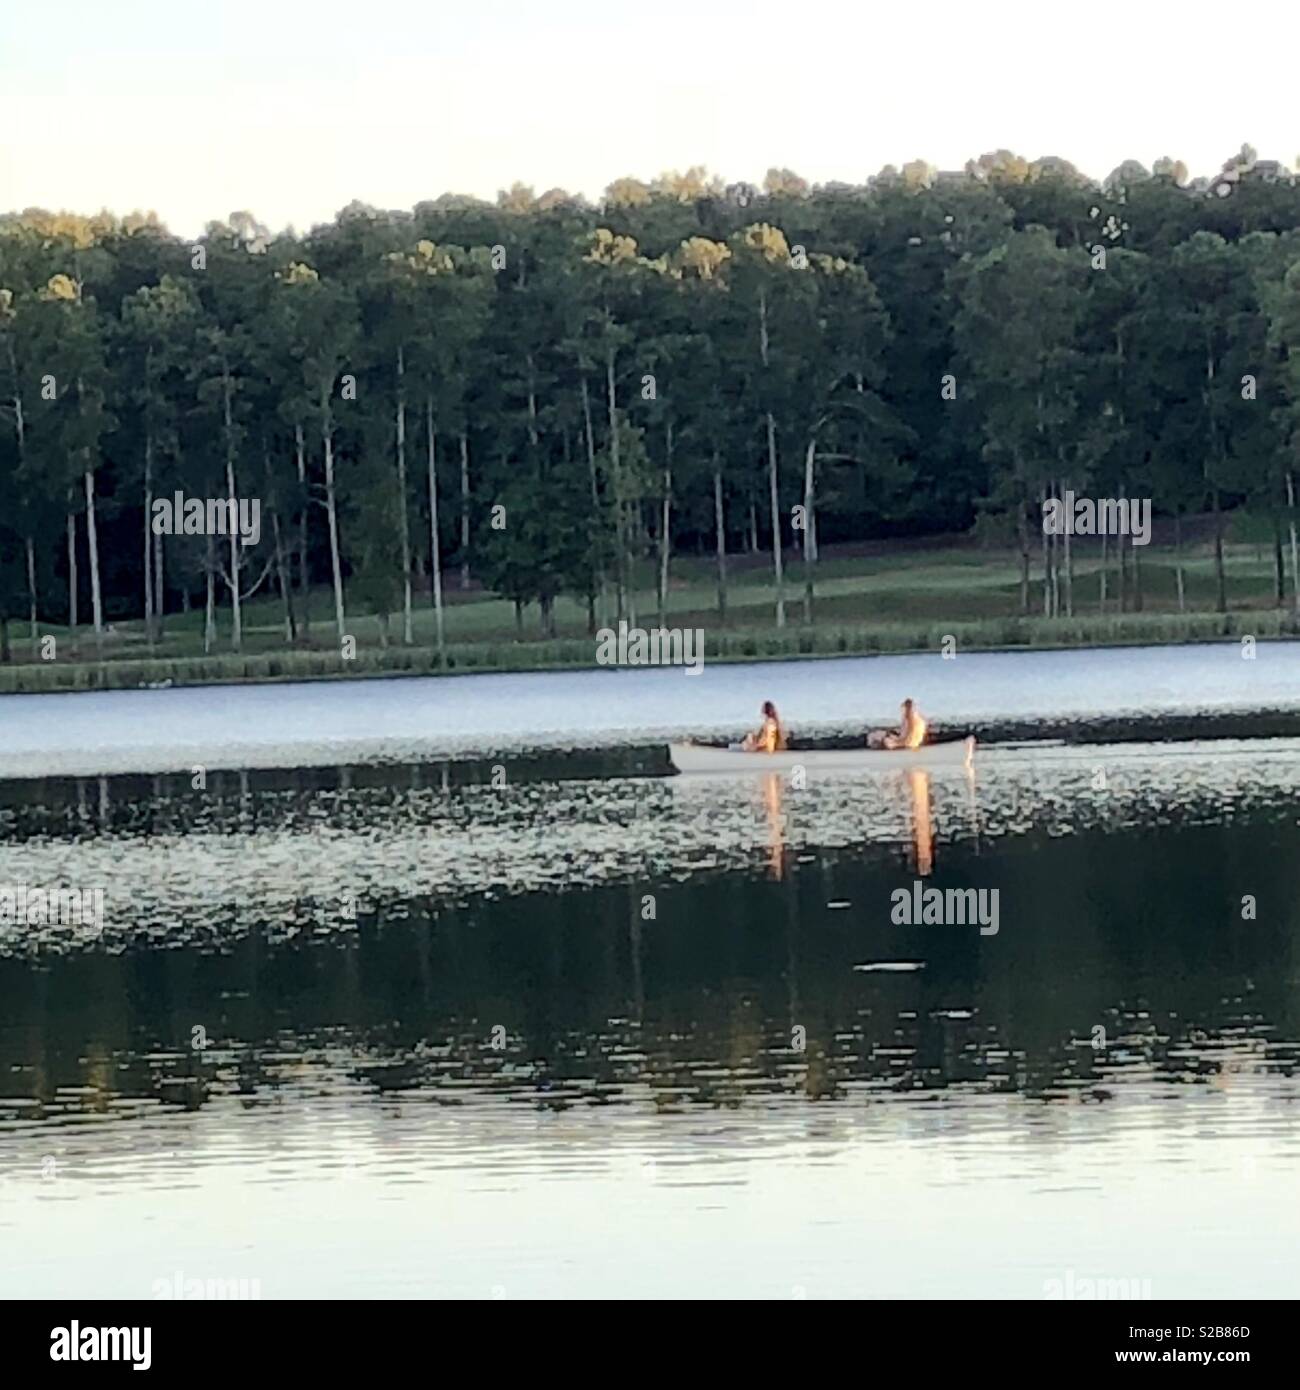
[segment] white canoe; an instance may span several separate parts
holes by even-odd
[[[769,754],[688,743],[669,744],[670,760],[678,771],[684,773],[744,773],[786,771],[801,767],[809,771],[822,770],[876,772],[916,767],[947,766],[953,767],[970,766],[973,760],[976,740],[972,736],[925,745],[915,750],[871,750],[864,748],[792,751]]]

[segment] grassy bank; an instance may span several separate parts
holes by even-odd
[[[1219,614],[1137,614],[1052,620],[1011,618],[942,624],[822,625],[765,632],[705,632],[705,663],[942,651],[945,637],[954,637],[957,651],[1036,649],[1196,642],[1252,636],[1260,640],[1297,635],[1288,614],[1275,611]],[[434,647],[360,648],[354,660],[344,661],[333,651],[286,650],[276,653],[180,658],[136,658],[97,662],[58,662],[0,667],[0,693],[137,688],[156,684],[191,685],[415,675],[578,669],[595,667],[596,642],[589,637],[530,642],[457,644],[447,646],[445,667],[440,665]]]
[[[667,603],[666,626],[703,629],[706,661],[746,661],[941,650],[944,637],[954,637],[959,651],[1190,642],[1251,636],[1262,639],[1296,635],[1289,611],[1277,607],[1271,556],[1266,548],[1248,544],[1231,545],[1227,559],[1229,613],[1217,613],[1213,563],[1207,546],[1184,550],[1185,611],[1179,611],[1173,553],[1153,545],[1143,557],[1143,612],[1116,613],[1117,578],[1112,567],[1103,610],[1100,567],[1084,553],[1076,562],[1074,618],[1019,617],[1018,559],[1010,553],[981,550],[962,540],[946,544],[887,543],[830,553],[818,568],[814,623],[803,623],[802,574],[796,564],[787,575],[787,626],[774,626],[775,593],[766,556],[738,557],[730,577],[725,621],[718,615],[712,564],[703,558],[677,561]],[[425,602],[415,612],[413,646],[383,642],[376,617],[357,613],[348,619],[357,654],[344,661],[326,615],[332,604],[326,593],[314,594],[310,639],[292,647],[286,644],[278,602],[264,598],[246,606],[243,652],[229,652],[229,614],[221,612],[217,651],[203,655],[203,613],[169,614],[164,637],[150,646],[140,622],[117,622],[99,648],[84,628],[75,634],[42,623],[40,633],[56,638],[57,659],[44,662],[12,625],[14,661],[0,666],[0,693],[129,688],[169,682],[176,685],[587,668],[596,665],[596,641],[588,634],[586,606],[567,598],[557,601],[554,637],[541,636],[534,610],[520,629],[512,605],[489,593],[449,589],[445,666],[437,659],[432,613]],[[648,571],[635,596],[636,622],[644,628],[660,625],[656,598]]]

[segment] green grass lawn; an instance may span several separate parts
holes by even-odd
[[[775,628],[775,588],[769,556],[736,557],[729,577],[726,622],[718,621],[714,560],[693,557],[674,560],[667,606],[667,626],[703,628],[709,659],[931,649],[950,632],[966,646],[1064,645],[1132,641],[1173,641],[1243,633],[1272,637],[1290,630],[1289,615],[1276,609],[1272,553],[1256,544],[1229,545],[1225,563],[1230,614],[1217,615],[1213,555],[1209,545],[1184,548],[1186,612],[1179,614],[1173,551],[1150,545],[1143,553],[1143,612],[1118,614],[1118,567],[1109,565],[1107,610],[1100,610],[1100,553],[1080,545],[1075,558],[1074,618],[1042,619],[1042,577],[1031,570],[1029,618],[1019,616],[1019,558],[1013,552],[983,550],[957,539],[948,547],[894,542],[866,555],[831,551],[818,567],[813,627],[803,625],[803,565],[790,563],[785,575],[786,629]],[[203,657],[203,611],[167,615],[164,635],[151,649],[141,620],[114,623],[100,656],[90,630],[82,626],[73,641],[66,629],[42,624],[41,632],[57,638],[57,660],[34,660],[23,624],[12,623],[13,663],[0,669],[0,691],[146,684],[155,681],[247,680],[437,670],[434,617],[427,594],[417,595],[413,648],[401,646],[401,614],[389,620],[389,647],[382,648],[378,618],[352,611],[346,624],[358,647],[357,660],[343,662],[334,631],[332,594],[322,587],[311,595],[311,633],[292,649],[286,644],[280,600],[272,592],[245,604],[243,652],[230,652],[230,609],[219,609],[217,648]],[[512,603],[477,590],[462,593],[449,575],[444,617],[450,671],[594,665],[585,603],[565,597],[556,602],[554,641],[543,636],[537,608],[528,609],[521,637]],[[634,609],[639,626],[659,625],[653,566],[646,564],[636,577]]]

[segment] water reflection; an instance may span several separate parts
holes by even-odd
[[[108,785],[94,787],[102,827],[86,834],[79,796],[9,818],[0,852],[0,883],[107,882],[113,910],[100,941],[53,929],[4,927],[0,988],[0,1067],[23,1079],[9,1123],[82,1112],[109,1113],[114,1097],[199,1108],[224,1094],[258,1095],[270,1039],[258,1020],[287,1022],[294,1057],[325,1029],[340,1028],[374,1062],[408,1066],[416,1046],[477,1085],[497,1086],[505,1060],[545,1063],[553,1082],[562,1058],[633,1055],[637,1066],[620,1081],[660,1085],[655,1069],[680,1040],[706,1070],[735,1057],[776,1084],[789,1065],[805,1085],[812,1055],[840,1087],[905,1080],[904,1089],[978,1080],[990,1055],[1025,1058],[1009,1075],[1013,1089],[1031,1092],[1095,1076],[1097,1059],[1075,1052],[1109,1011],[1130,1034],[1144,997],[1165,999],[1167,1036],[1194,1048],[1261,1021],[1232,1013],[1232,999],[1270,1001],[1270,1025],[1260,1033],[1274,1047],[1291,1036],[1294,983],[1286,968],[1298,915],[1284,867],[1295,850],[1296,767],[1273,758],[1273,784],[1192,752],[1110,772],[1106,793],[1095,790],[1090,762],[985,769],[981,781],[922,770],[794,788],[778,773],[752,779],[428,790],[409,785],[264,792],[237,781],[200,801],[166,787],[116,820]],[[916,875],[948,885],[1001,889],[1003,930],[995,937],[892,926],[889,894]],[[854,965],[897,958],[921,963],[912,979],[854,976]],[[1046,1004],[1007,1002],[1037,980]],[[804,1027],[809,1056],[789,1052],[790,1029]],[[1248,890],[1259,914],[1244,930],[1240,903]],[[385,1042],[378,1019],[405,1019]],[[198,1025],[216,1051],[191,1045]]]
[[[786,850],[785,827],[782,800],[783,774],[771,773],[763,776],[763,797],[767,817],[769,846],[769,868],[771,877],[779,881],[783,876]]]
[[[663,879],[678,882],[763,867],[768,878],[781,882],[801,855],[848,851],[879,859],[906,845],[915,874],[929,877],[941,861],[940,846],[963,845],[978,856],[1028,836],[1066,837],[1100,827],[1115,835],[1148,826],[1222,822],[1248,813],[1286,818],[1300,790],[1300,743],[1223,741],[1209,745],[1119,745],[987,753],[977,758],[978,780],[954,768],[866,777],[817,776],[803,786],[751,777],[693,778],[616,777],[560,782],[519,778],[508,762],[501,785],[472,769],[447,776],[445,767],[284,774],[211,774],[200,791],[185,777],[102,779],[0,786],[0,883],[101,887],[107,912],[99,949],[208,943],[216,948],[249,931],[272,940],[354,933],[369,920],[400,919],[420,910],[543,891],[564,892]],[[0,918],[0,956],[80,950],[87,943],[54,927],[17,929]]]
[[[946,1234],[971,1246],[912,1272],[912,1287],[977,1294],[951,1271],[975,1264],[1020,1296],[1039,1296],[1041,1249],[989,1272],[1008,1240],[979,1226],[991,1195],[1012,1178],[1086,1255],[1100,1222],[1087,1201],[1122,1174],[1142,1176],[1146,1204],[1168,1191],[1278,1208],[1279,1218],[1214,1236],[1245,1271],[1294,1248],[1290,1181],[1300,1150],[1295,1074],[1300,1058],[1300,908],[1292,888],[1300,757],[1291,746],[1072,749],[980,760],[978,780],[936,769],[793,785],[775,773],[756,778],[487,782],[433,768],[213,778],[201,794],[184,777],[55,785],[0,804],[0,883],[100,882],[112,907],[102,940],[0,926],[0,1235],[39,1274],[38,1248],[85,1250],[56,1210],[96,1201],[120,1252],[126,1219],[207,1220],[197,1244],[217,1250],[234,1190],[270,1232],[294,1210],[310,1225],[352,1230],[358,1267],[389,1291],[430,1291],[441,1277],[402,1262],[403,1221],[381,1251],[384,1204],[416,1192],[442,1214],[438,1233],[464,1278],[484,1246],[509,1250],[552,1204],[575,1233],[588,1231],[562,1190],[569,1179],[621,1222],[743,1224],[701,1262],[742,1288],[756,1276],[737,1253],[782,1227],[816,1279],[852,1267],[894,1210],[919,1230],[941,1210]],[[892,924],[890,894],[913,880],[1001,892],[1001,931]],[[1105,1237],[1184,1282],[1192,1266],[1136,1225],[1107,1222]],[[523,1265],[550,1266],[572,1238],[549,1229]],[[323,1287],[324,1272],[294,1267],[284,1293]],[[528,1278],[517,1265],[482,1284]],[[119,1290],[107,1265],[95,1289]]]
[[[905,774],[911,799],[912,824],[914,843],[914,865],[916,873],[922,877],[929,876],[933,868],[933,828],[932,824],[930,782],[928,773],[922,769],[912,769]]]

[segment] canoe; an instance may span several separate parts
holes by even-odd
[[[973,760],[976,740],[972,736],[925,745],[915,750],[872,750],[864,748],[809,750],[793,750],[772,754],[747,752],[735,747],[725,748],[688,743],[669,744],[670,761],[680,773],[754,773],[786,771],[801,767],[807,770],[877,772],[930,766],[969,767]]]

